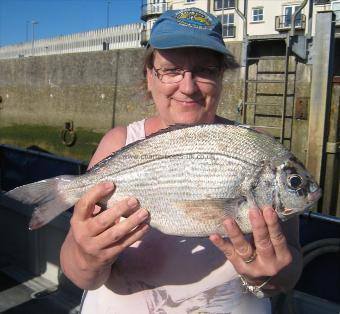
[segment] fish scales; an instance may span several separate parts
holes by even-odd
[[[244,161],[255,164],[260,159],[270,158],[269,154],[273,156],[278,153],[282,153],[282,146],[269,137],[262,137],[260,143],[258,138],[252,134],[253,132],[241,127],[236,130],[234,126],[226,125],[220,125],[212,130],[207,131],[211,125],[204,125],[191,128],[181,129],[161,134],[161,136],[151,137],[143,141],[131,146],[131,148],[123,151],[115,156],[115,161],[114,165],[110,165],[111,174],[127,168],[127,160],[129,161],[128,168],[133,168],[141,163],[173,155],[182,155],[197,154],[202,152],[206,152],[212,154],[219,154],[222,152],[229,155],[231,158],[244,157]],[[273,146],[274,150],[268,150],[268,145]],[[285,149],[284,153],[288,152]]]
[[[214,163],[205,164],[203,159],[194,160],[178,158],[169,160],[171,167],[170,171],[164,170],[169,176],[161,176],[157,173],[157,169],[161,169],[162,161],[158,160],[144,166],[147,168],[151,167],[145,176],[128,178],[123,176],[112,178],[117,185],[117,189],[114,195],[114,202],[125,197],[129,193],[141,200],[141,206],[146,208],[151,212],[152,218],[167,226],[163,231],[170,233],[174,233],[173,229],[177,229],[181,227],[182,231],[189,232],[185,230],[186,226],[191,228],[192,224],[198,224],[197,217],[190,217],[185,219],[183,211],[179,210],[177,206],[178,202],[182,199],[191,200],[212,199],[233,198],[237,193],[238,186],[240,179],[235,175],[243,171],[247,171],[246,167],[242,168],[239,161],[235,160],[239,167],[231,166],[233,160],[224,156],[218,156]],[[201,227],[204,231],[205,235],[214,231],[216,232],[216,225],[210,227],[206,221],[200,221]],[[224,173],[219,176],[211,176],[211,173],[216,173],[221,172],[222,165],[226,165]],[[227,215],[223,214],[219,223],[218,230],[222,231],[222,222]],[[184,227],[182,223],[188,220],[190,221]],[[142,195],[148,195],[147,199]],[[144,179],[148,184],[143,183]],[[175,174],[170,172],[175,170]],[[224,175],[228,172],[228,176]]]
[[[244,232],[250,232],[251,228],[247,215],[250,206],[273,205],[282,219],[287,217],[283,215],[283,205],[292,206],[294,213],[301,212],[307,206],[311,206],[320,195],[319,188],[303,167],[286,148],[269,136],[257,132],[244,127],[220,124],[171,128],[158,134],[129,145],[98,163],[84,175],[72,178],[64,177],[57,179],[57,194],[61,194],[64,204],[73,205],[91,186],[104,181],[114,181],[116,188],[112,196],[106,200],[109,207],[118,201],[129,196],[135,196],[150,213],[150,224],[164,233],[185,236],[207,236],[216,232],[224,234],[222,223],[227,216],[234,217]],[[56,215],[50,205],[38,204],[32,224],[33,228],[41,226]],[[304,198],[297,199],[296,192],[286,192],[287,178],[291,178],[293,170],[297,172],[296,176],[304,180]],[[9,192],[8,195],[27,202],[23,190],[33,190],[34,183],[32,188],[25,186]],[[288,200],[282,200],[279,195],[287,195]]]

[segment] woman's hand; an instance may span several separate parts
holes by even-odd
[[[272,290],[277,292],[292,287],[295,283],[301,271],[301,255],[299,251],[288,243],[284,232],[281,226],[277,215],[272,208],[267,207],[262,210],[256,209],[250,209],[249,216],[253,232],[253,238],[248,241],[234,220],[229,218],[225,220],[224,225],[229,238],[225,239],[216,234],[210,237],[211,241],[221,250],[232,264],[237,272],[245,278],[249,285],[259,286],[270,277],[274,277],[262,288],[265,290]],[[285,278],[280,278],[283,272],[283,270],[295,276],[290,278],[290,282]],[[295,258],[296,266],[292,265]],[[298,234],[294,235],[298,238]]]
[[[70,231],[61,251],[61,258],[63,269],[67,276],[79,286],[85,289],[93,289],[99,286],[105,282],[110,274],[112,265],[122,251],[138,240],[141,239],[148,229],[146,222],[149,216],[148,212],[144,209],[139,209],[138,200],[130,198],[119,202],[110,208],[95,214],[98,210],[95,205],[102,199],[113,191],[114,187],[112,183],[102,183],[95,186],[81,198],[75,206],[72,218]],[[123,215],[126,219],[120,220]]]

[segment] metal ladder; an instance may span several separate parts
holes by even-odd
[[[289,37],[287,37],[285,55],[281,56],[268,56],[250,57],[248,48],[245,63],[245,74],[243,100],[242,115],[242,122],[263,129],[278,139],[289,148],[291,148],[292,129],[295,100],[295,88],[297,63],[296,59],[291,52]],[[268,68],[268,64],[272,61],[275,62],[282,61],[280,65],[280,69],[277,69],[277,64]],[[256,70],[253,66],[252,71],[256,73],[250,73],[251,62],[255,64]]]

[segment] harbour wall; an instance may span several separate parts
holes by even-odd
[[[79,53],[49,56],[41,56],[4,60],[0,60],[0,127],[12,127],[17,125],[40,126],[49,126],[61,130],[67,122],[72,121],[75,130],[82,129],[103,133],[113,126],[124,125],[154,114],[154,106],[151,99],[147,97],[145,82],[142,71],[145,48]],[[223,90],[218,111],[219,114],[230,119],[242,121],[241,109],[244,85],[244,66],[234,70],[226,70],[223,82]],[[307,99],[304,111],[308,111],[308,99],[310,92],[311,67],[302,63],[291,62],[291,70],[297,74],[289,77],[288,92],[294,92],[295,96],[287,106],[290,117],[294,106],[293,99]],[[306,148],[305,143],[300,139],[306,139],[308,123],[306,118],[295,120],[294,137],[291,147],[297,156],[304,161]],[[278,72],[284,68],[282,61],[262,61],[249,67],[250,78],[255,77],[259,67],[265,68]],[[261,86],[264,92],[273,94],[282,92],[282,84],[265,84]],[[242,43],[233,43],[229,47],[238,62],[241,60]],[[57,154],[62,154],[72,158],[72,151],[44,147],[43,143],[34,143]],[[274,107],[266,107],[267,115],[276,115],[283,99],[276,99],[278,106]],[[252,113],[250,108],[247,115],[247,123],[252,124]],[[255,92],[250,85],[248,95],[250,100]],[[273,102],[273,99],[261,99],[260,103]],[[270,123],[275,125],[275,121],[269,117]],[[274,47],[272,53],[276,53]]]
[[[34,57],[0,60],[0,95],[1,99],[0,108],[0,126],[9,126],[19,124],[56,126],[61,127],[67,121],[73,120],[74,126],[102,132],[116,125],[123,125],[154,113],[154,107],[151,100],[147,97],[142,70],[145,49],[130,49]],[[241,69],[226,73],[224,80],[224,90],[219,110],[221,114],[234,119],[239,115],[236,106],[242,98],[242,83],[240,77]],[[233,49],[236,55],[240,56],[240,45],[235,45]]]

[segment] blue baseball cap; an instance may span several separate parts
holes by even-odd
[[[168,49],[190,47],[206,48],[207,49],[213,50],[225,55],[232,55],[230,51],[225,46],[222,35],[222,26],[219,20],[215,16],[197,8],[187,8],[182,10],[168,10],[160,16],[153,26],[148,44],[149,45],[157,49]]]

